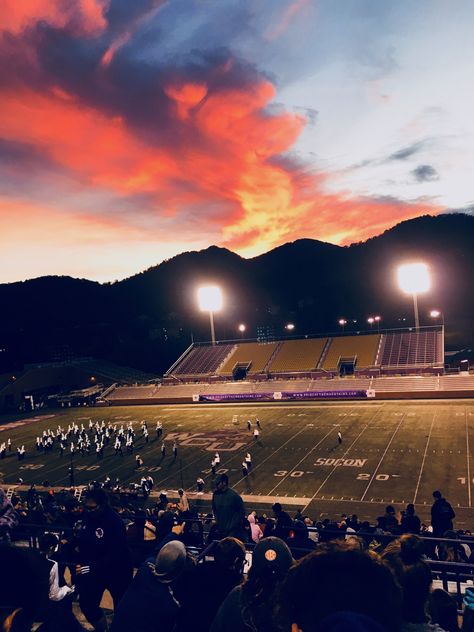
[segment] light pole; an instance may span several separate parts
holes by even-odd
[[[210,319],[211,337],[212,345],[216,344],[213,313],[222,309],[222,294],[220,288],[216,286],[206,286],[198,289],[198,300],[201,311],[208,311]]]
[[[374,320],[377,324],[377,331],[379,332],[380,330],[380,326],[381,316],[377,315],[374,318]]]
[[[285,329],[291,333],[295,329],[295,325],[294,324],[290,322],[285,325]]]
[[[246,330],[246,325],[242,323],[238,325],[238,329],[241,335],[241,338],[243,338],[244,333]]]
[[[418,262],[401,265],[397,270],[398,282],[400,289],[406,293],[412,295],[413,299],[415,323],[415,327],[418,332],[419,326],[418,302],[417,298],[419,293],[427,292],[430,288],[431,284],[428,266],[425,263]]]
[[[342,318],[338,320],[338,324],[340,325],[342,329],[342,333],[344,333],[345,327],[346,323],[347,325],[347,320],[343,318]]]
[[[368,317],[367,320],[368,324],[369,322],[370,327],[371,331],[372,329],[373,324],[375,321],[374,317]]]

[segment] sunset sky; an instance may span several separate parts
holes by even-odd
[[[474,155],[474,4],[469,0],[247,0],[3,0],[0,30],[0,284],[54,273],[105,281],[124,278],[186,250],[200,249],[216,243],[248,258],[286,242],[305,237],[342,244],[363,240],[411,217],[455,210],[474,213],[473,171]]]

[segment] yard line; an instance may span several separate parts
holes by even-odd
[[[328,431],[324,437],[320,439],[316,445],[311,449],[309,453],[305,454],[305,456],[295,465],[293,467],[286,476],[282,478],[279,483],[266,495],[271,496],[272,494],[281,484],[284,481],[290,476],[293,471],[295,471],[299,464],[303,461],[323,442],[331,433],[335,431],[337,426],[335,426]]]
[[[469,431],[467,421],[467,412],[465,408],[465,417],[466,433],[467,455],[467,468],[468,490],[468,502],[470,508],[471,506],[471,488],[470,465],[470,459],[469,436]]]
[[[284,443],[280,447],[275,450],[267,457],[257,465],[252,467],[252,472],[253,472],[260,467],[269,459],[273,457],[278,452],[288,443],[294,439],[305,430],[307,430],[309,426],[305,425],[300,431],[293,435]],[[233,486],[234,487],[239,483],[245,480],[247,477],[243,477],[237,481]]]
[[[344,458],[349,452],[353,445],[357,442],[360,437],[366,430],[374,420],[380,411],[386,406],[384,402],[379,408],[374,415],[354,440],[348,448],[344,453],[342,458]],[[327,476],[302,510],[302,513],[308,507],[328,480],[336,470],[338,466],[334,466],[333,468]]]
[[[424,464],[426,457],[431,436],[436,416],[436,410],[433,414],[433,416],[427,442],[425,448],[419,475],[417,483],[413,500],[413,504],[415,504],[420,483],[423,471]]]
[[[381,465],[383,460],[385,457],[392,442],[406,415],[406,413],[404,413],[391,438],[372,476],[369,482],[365,491],[360,500],[363,501]]]

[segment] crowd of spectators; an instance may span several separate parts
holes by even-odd
[[[183,632],[187,630],[221,632],[316,632],[352,630],[359,632],[452,632],[459,631],[456,599],[442,590],[431,591],[432,574],[428,560],[474,563],[474,554],[469,545],[469,532],[454,531],[454,511],[439,491],[435,491],[430,524],[422,524],[412,504],[399,513],[390,504],[374,525],[344,514],[337,519],[315,522],[299,510],[292,516],[278,502],[273,505],[271,514],[246,513],[242,498],[229,486],[226,474],[216,477],[211,514],[198,515],[182,489],[176,502],[170,502],[164,491],[156,502],[139,507],[93,483],[80,501],[68,490],[39,495],[33,486],[24,497],[13,496],[10,502],[0,490],[0,533],[4,541],[0,548],[0,600],[2,629],[10,632],[31,630],[33,622],[41,622],[40,632],[77,632],[82,629],[72,610],[73,600],[94,631]],[[463,631],[474,630],[474,595],[466,591]],[[105,589],[111,594],[114,614],[107,617],[100,605]],[[28,540],[30,547],[18,546]]]

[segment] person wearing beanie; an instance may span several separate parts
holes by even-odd
[[[227,537],[217,542],[211,553],[214,555],[214,559],[201,564],[197,564],[181,577],[175,590],[175,595],[182,606],[179,616],[176,632],[208,632],[214,618],[219,608],[231,590],[242,582],[243,572],[246,552],[243,543],[233,537]]]
[[[259,632],[273,632],[277,629],[274,617],[278,602],[281,585],[293,563],[291,552],[287,545],[279,538],[271,536],[260,541],[255,547],[252,558],[252,565],[248,573],[247,581],[232,590],[218,611],[209,632],[248,632],[252,630]]]
[[[177,620],[180,606],[173,593],[173,585],[187,567],[188,561],[186,550],[184,544],[178,541],[172,541],[163,546],[156,557],[146,560],[141,566],[116,609],[110,632],[162,632],[171,632],[175,627]]]

